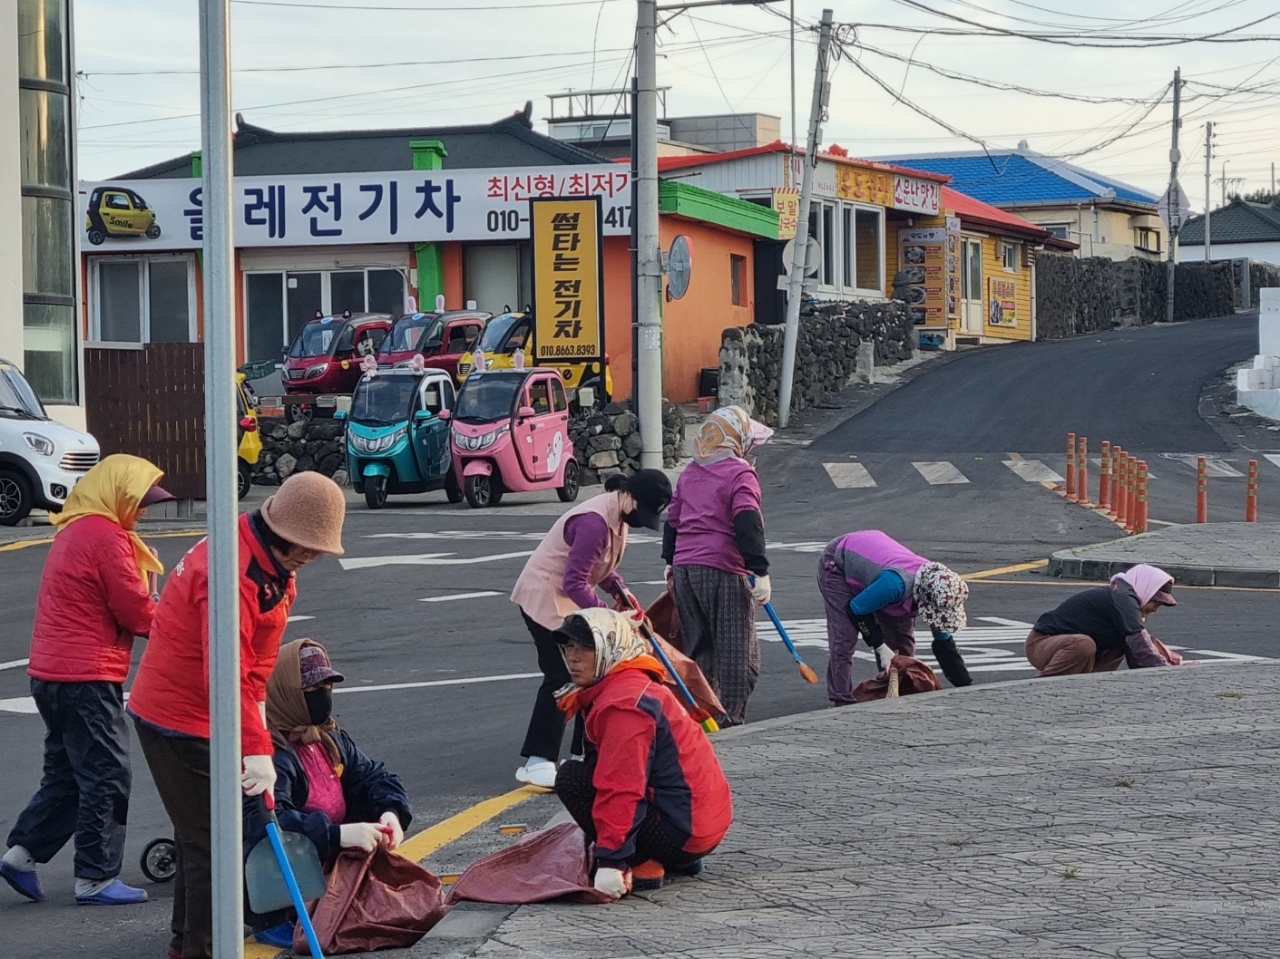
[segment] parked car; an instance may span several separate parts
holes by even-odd
[[[529,312],[509,312],[494,316],[488,322],[478,342],[478,348],[484,353],[486,369],[515,369],[515,353],[522,352],[524,368],[533,367],[533,314]],[[606,354],[604,361],[565,361],[545,368],[558,370],[566,387],[573,397],[580,388],[591,388],[594,392],[593,405],[604,405],[611,401],[613,385],[609,365],[609,359]],[[462,356],[458,365],[458,379],[461,384],[474,368],[474,350]]]
[[[0,357],[0,525],[13,526],[26,517],[33,508],[42,508],[55,512],[60,511],[70,491],[82,476],[98,462],[100,454],[98,443],[91,435],[55,422],[49,418],[39,399],[16,366]]]
[[[361,363],[366,356],[375,358],[392,325],[392,316],[384,313],[358,313],[316,317],[304,325],[286,351],[281,377],[285,394],[294,395],[351,394],[362,374]],[[313,411],[311,406],[290,406],[289,410],[302,412],[302,418],[309,418]]]
[[[240,498],[247,496],[251,489],[253,469],[260,457],[263,447],[258,427],[258,414],[254,401],[254,395],[245,374],[237,372],[238,436],[238,494]]]
[[[409,368],[413,356],[421,354],[427,367],[446,370],[451,376],[457,376],[459,359],[473,347],[491,314],[480,311],[446,311],[407,314],[397,319],[380,347],[377,358],[380,367],[397,368]]]
[[[131,189],[120,187],[98,187],[93,190],[87,203],[85,228],[88,241],[93,245],[100,245],[109,237],[145,236],[150,239],[157,239],[162,234],[154,211],[140,195]]]

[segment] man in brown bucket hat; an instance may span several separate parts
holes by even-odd
[[[175,567],[164,588],[128,706],[159,794],[174,826],[179,866],[175,884],[169,959],[205,959],[212,956],[211,839],[209,798],[208,579],[208,540],[197,543]],[[331,479],[313,471],[291,475],[260,509],[240,516],[239,533],[242,754],[244,758],[242,786],[248,796],[272,790],[274,784],[273,743],[265,722],[266,681],[273,670],[296,592],[295,571],[323,554],[342,554],[341,535],[345,512],[345,495]]]

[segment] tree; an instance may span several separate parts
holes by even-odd
[[[1269,191],[1271,190],[1259,189],[1243,196],[1244,200],[1257,203],[1270,204],[1276,204],[1280,197],[1280,193]]]

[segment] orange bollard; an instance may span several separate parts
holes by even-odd
[[[1067,440],[1066,490],[1066,499],[1074,503],[1077,499],[1076,474],[1076,433],[1068,433]]]
[[[1245,518],[1245,522],[1257,523],[1257,488],[1258,466],[1256,460],[1250,460],[1248,466]]]
[[[1101,454],[1098,507],[1104,511],[1110,511],[1111,445],[1109,441],[1103,441],[1102,445]]]
[[[1126,469],[1127,473],[1126,520],[1125,527],[1126,531],[1131,533],[1135,530],[1137,517],[1137,458],[1126,453]]]
[[[1138,472],[1136,502],[1137,515],[1135,523],[1135,533],[1147,533],[1148,517],[1148,468],[1146,462],[1140,460],[1137,464]]]
[[[1089,499],[1088,460],[1088,442],[1087,437],[1080,437],[1077,443],[1077,502],[1084,506],[1091,506]]]
[[[1206,458],[1202,456],[1197,458],[1197,489],[1196,512],[1196,524],[1208,523],[1207,476],[1207,465]]]
[[[1113,517],[1122,527],[1126,521],[1127,498],[1127,455],[1118,446],[1113,453],[1114,486],[1113,493]]]

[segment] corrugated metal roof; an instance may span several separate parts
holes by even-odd
[[[1212,211],[1210,218],[1211,239],[1213,244],[1222,244],[1256,242],[1280,242],[1280,207],[1246,201],[1237,197],[1226,207]],[[1191,217],[1181,228],[1178,239],[1181,244],[1204,246],[1204,216]]]
[[[766,145],[719,153],[678,156],[658,157],[659,172],[666,172],[772,153],[790,153],[790,145],[779,140]],[[945,183],[948,179],[947,175],[934,173],[928,170],[905,167],[881,160],[872,160],[839,154],[825,153],[819,151],[820,159],[838,164],[853,165]],[[798,155],[805,155],[805,150],[801,148],[796,151]]]

